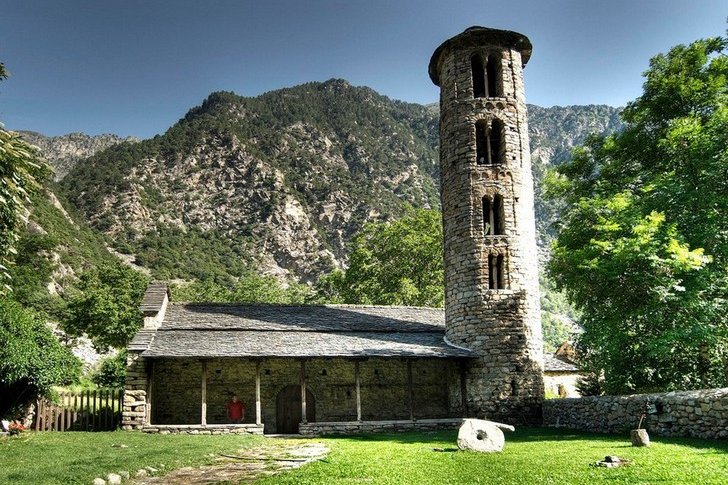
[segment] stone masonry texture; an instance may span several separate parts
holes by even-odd
[[[152,374],[151,409],[151,427],[169,425],[199,425],[201,421],[201,390],[202,362],[197,359],[155,359]],[[406,359],[371,359],[360,360],[360,381],[362,416],[363,421],[410,420]],[[354,361],[347,359],[308,359],[306,363],[306,385],[315,402],[315,421],[327,423],[356,421],[357,416]],[[442,419],[462,415],[458,365],[454,361],[438,359],[412,359],[413,406],[415,419]],[[239,395],[246,407],[244,423],[255,424],[255,377],[256,361],[249,359],[207,359],[207,423],[212,426],[228,423],[225,406],[234,392]],[[296,359],[272,359],[261,360],[261,397],[262,419],[266,433],[276,433],[276,402],[278,394],[288,386],[300,386],[300,361]]]
[[[644,412],[646,400],[651,405],[642,426],[651,434],[672,437],[691,437],[728,439],[728,388],[718,389],[618,396],[595,396],[567,399],[556,399],[546,400],[543,405],[544,425],[606,433],[622,433],[629,434],[629,430],[637,428],[640,416]]]
[[[444,234],[445,300],[446,335],[450,342],[477,352],[481,356],[468,364],[466,383],[469,415],[507,422],[540,422],[544,389],[542,375],[542,343],[532,178],[522,69],[531,51],[530,41],[522,34],[479,27],[474,27],[447,41],[437,49],[430,62],[430,76],[440,87],[440,147],[441,195]],[[492,124],[497,119],[503,124],[500,164],[480,165],[476,163],[476,124],[480,119]],[[474,97],[471,58],[478,54],[484,59],[495,56],[497,64],[497,97]],[[495,195],[503,197],[503,235],[485,235],[481,199]],[[488,255],[502,255],[504,261],[505,289],[489,289]]]

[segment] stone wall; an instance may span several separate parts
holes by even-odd
[[[122,411],[122,429],[127,430],[138,429],[142,429],[147,419],[148,406],[147,405],[147,395],[149,382],[147,376],[147,362],[136,352],[130,352],[127,359],[127,372]]]
[[[154,361],[151,407],[153,425],[188,425],[201,423],[201,387],[202,361],[189,359],[160,359]],[[362,420],[401,420],[410,418],[406,360],[400,359],[375,359],[360,360],[360,379]],[[357,415],[354,361],[343,359],[310,359],[305,366],[307,388],[314,398],[315,420],[330,422],[356,421]],[[447,418],[462,416],[459,369],[457,362],[443,359],[417,359],[412,361],[414,418]],[[233,393],[237,393],[246,406],[244,423],[255,424],[255,383],[256,361],[248,359],[212,359],[207,361],[207,421],[210,425],[227,423],[226,404]],[[300,386],[301,360],[287,359],[266,359],[261,361],[261,412],[266,433],[276,433],[277,395],[288,386]]]
[[[457,429],[462,423],[462,418],[446,419],[398,420],[357,422],[321,422],[302,424],[300,427],[300,433],[305,436],[312,436],[338,434],[381,433],[386,432],[400,432],[416,430],[429,431],[448,429]]]
[[[604,396],[546,400],[543,406],[544,424],[588,431],[607,433],[622,433],[637,427],[638,421],[647,400],[652,406],[643,425],[650,433],[660,436],[713,438],[728,439],[728,388],[708,390],[674,392],[655,394],[642,394],[623,396]]]
[[[467,397],[470,415],[508,422],[540,422],[543,391],[542,368],[542,343],[532,178],[520,50],[499,43],[503,37],[495,36],[490,43],[482,36],[467,32],[451,40],[433,61],[441,89],[440,106],[440,158],[444,243],[446,335],[450,342],[473,350],[483,356],[469,364],[467,379]],[[500,97],[474,98],[470,58],[477,54],[484,56],[497,55],[499,64]],[[501,161],[492,165],[479,165],[476,161],[476,122],[498,120],[503,124]],[[496,194],[503,198],[503,235],[485,234],[482,201],[484,195],[492,199]],[[505,289],[489,289],[489,255],[500,255],[504,257]]]
[[[152,370],[151,423],[156,424],[174,424],[181,425],[201,423],[202,362],[198,360],[176,359],[162,360],[154,359]],[[208,410],[211,396],[208,391]]]
[[[197,425],[150,425],[143,428],[143,432],[152,434],[156,433],[163,434],[178,434],[201,435],[243,434],[263,435],[263,425],[245,424],[243,425],[208,425],[204,427]]]

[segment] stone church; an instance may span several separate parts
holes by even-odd
[[[532,178],[522,69],[531,57],[530,39],[518,33],[473,26],[437,47],[429,64],[429,76],[440,89],[440,159],[445,271],[445,309],[340,305],[307,306],[170,303],[164,283],[151,284],[141,305],[145,324],[130,344],[122,427],[150,432],[221,433],[288,433],[313,434],[458,427],[463,417],[481,417],[511,423],[540,423],[544,388]],[[225,407],[235,393],[246,405],[242,423],[231,423]]]

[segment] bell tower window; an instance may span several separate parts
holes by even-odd
[[[473,98],[481,98],[486,96],[486,79],[485,70],[482,57],[477,54],[472,56],[471,61],[471,68],[473,88]]]
[[[499,119],[494,119],[490,124],[485,120],[480,120],[476,122],[475,127],[476,149],[476,163],[479,165],[490,165],[502,163],[504,159],[504,145],[503,141],[504,127],[503,123]]]
[[[494,119],[491,124],[488,135],[489,155],[489,163],[494,164],[501,163],[503,160],[502,146],[503,146],[502,140],[503,132],[503,124],[499,119]]]
[[[503,198],[501,195],[495,194],[492,199],[488,196],[484,196],[482,200],[483,218],[483,227],[485,236],[502,235],[504,234],[504,209]]]
[[[488,257],[489,285],[489,289],[494,290],[505,289],[504,257],[500,254],[490,254]]]
[[[484,165],[489,164],[489,138],[487,134],[488,130],[487,122],[484,120],[480,120],[475,124],[476,138],[476,161],[478,165]]]
[[[501,90],[499,89],[500,59],[497,55],[493,54],[488,56],[485,72],[486,72],[486,97],[492,97],[501,96]]]

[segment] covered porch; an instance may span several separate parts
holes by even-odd
[[[376,357],[337,358],[157,358],[148,360],[149,378],[146,419],[142,430],[146,432],[204,434],[250,433],[301,434],[306,435],[449,428],[456,427],[467,413],[465,406],[464,360],[455,358]],[[225,406],[236,393],[245,405],[245,414],[242,424],[230,423]]]

